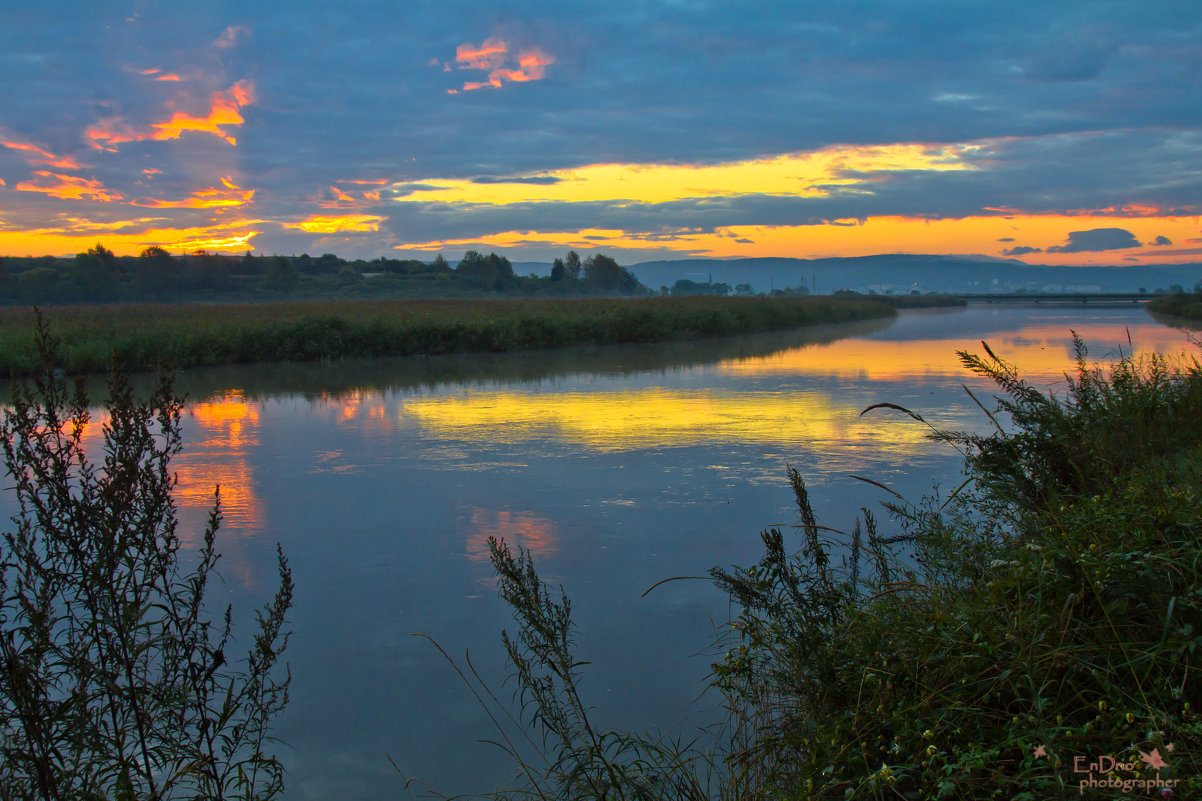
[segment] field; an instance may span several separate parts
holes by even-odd
[[[72,373],[104,372],[115,365],[131,370],[147,370],[161,364],[176,368],[222,364],[481,351],[490,352],[580,345],[630,343],[709,337],[787,329],[808,325],[887,317],[897,313],[891,306],[861,298],[768,297],[764,298],[683,297],[626,299],[414,300],[359,300],[248,304],[129,305],[125,304],[48,307],[42,311],[55,335],[61,339],[61,367]],[[0,309],[0,375],[25,375],[31,371],[35,314],[31,308]]]

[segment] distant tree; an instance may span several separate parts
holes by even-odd
[[[120,289],[118,276],[115,270],[116,258],[112,251],[99,243],[85,252],[77,255],[67,272],[70,280],[87,299],[106,300],[116,296]]]
[[[431,271],[435,273],[449,273],[451,269],[447,261],[440,252],[431,265]]]
[[[735,294],[738,296],[750,296],[754,294],[752,285],[749,283],[740,283],[735,286]]]
[[[38,267],[20,274],[16,277],[17,291],[18,297],[23,301],[29,303],[41,303],[52,299],[57,293],[61,278],[58,271],[49,267]]]
[[[346,262],[334,254],[327,253],[322,255],[313,263],[312,268],[315,273],[329,274],[336,273]]]
[[[270,290],[278,292],[286,292],[295,288],[299,280],[298,272],[290,260],[277,254],[269,259],[263,280],[263,285]]]
[[[567,277],[567,272],[565,264],[562,259],[556,258],[553,263],[550,273],[550,280],[553,282],[559,282],[563,280]]]
[[[471,284],[484,289],[500,289],[513,282],[515,276],[511,263],[505,258],[493,253],[486,257],[475,251],[467,251],[465,255],[456,268],[456,273],[466,281]]]
[[[184,283],[193,287],[200,289],[223,291],[229,289],[233,283],[227,260],[223,257],[206,252],[202,249],[184,257],[185,265]]]
[[[584,264],[583,275],[585,283],[600,291],[616,291],[622,285],[622,270],[615,260],[602,254],[594,254],[587,259]]]
[[[564,263],[569,277],[573,280],[577,280],[581,278],[582,272],[582,264],[579,255],[574,251],[569,251]]]
[[[131,277],[134,287],[138,292],[154,295],[160,295],[176,288],[180,282],[180,266],[167,250],[157,246],[152,246],[144,249],[134,264]]]
[[[339,284],[347,285],[359,283],[363,280],[363,276],[360,271],[350,265],[346,265],[339,269],[338,276]]]

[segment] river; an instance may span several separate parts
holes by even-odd
[[[727,602],[707,580],[678,580],[642,593],[666,576],[702,576],[715,564],[749,563],[758,556],[762,528],[796,522],[784,468],[795,465],[806,480],[821,524],[849,528],[860,506],[876,507],[888,494],[852,476],[866,476],[912,499],[959,484],[960,454],[924,438],[927,428],[896,411],[862,409],[882,400],[906,406],[942,428],[983,429],[988,422],[964,390],[965,384],[989,405],[992,386],[962,369],[954,352],[987,343],[1034,384],[1060,386],[1072,362],[1070,328],[1079,332],[1099,360],[1135,351],[1177,352],[1191,347],[1182,332],[1156,323],[1141,308],[1002,308],[987,306],[902,313],[900,319],[718,341],[544,352],[198,370],[180,376],[179,388],[189,394],[178,496],[186,542],[196,542],[215,483],[221,485],[225,519],[219,538],[223,582],[212,586],[212,605],[234,603],[247,647],[246,615],[273,589],[275,542],[280,541],[293,569],[297,601],[291,617],[292,702],[277,725],[289,771],[285,800],[403,797],[405,782],[389,760],[423,786],[445,793],[486,790],[514,769],[498,748],[478,741],[496,736],[489,719],[424,633],[461,661],[465,651],[503,699],[510,696],[499,631],[512,623],[496,595],[485,544],[492,535],[529,550],[543,579],[563,587],[573,601],[586,698],[601,725],[674,732],[688,738],[714,717],[708,700],[694,701],[704,686],[715,625],[727,615]]]

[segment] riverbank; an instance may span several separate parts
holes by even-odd
[[[305,361],[334,358],[501,351],[691,339],[783,330],[811,325],[883,318],[897,314],[892,306],[862,297],[760,297],[748,298],[677,297],[636,299],[408,300],[329,301],[261,304],[107,305],[49,307],[42,311],[61,342],[62,366],[71,373],[105,372],[116,363],[129,370],[151,370],[161,363],[176,368],[258,362]],[[32,367],[34,312],[27,308],[0,310],[0,375],[27,375]]]
[[[1113,798],[1120,792],[1143,796],[1194,798],[1202,788],[1202,694],[1196,680],[1202,613],[1199,583],[1202,462],[1202,370],[1195,361],[1129,356],[1108,368],[1089,367],[1083,342],[1076,340],[1078,369],[1058,397],[1039,391],[985,345],[983,354],[959,353],[963,366],[997,384],[998,404],[979,400],[996,429],[987,436],[935,430],[920,416],[890,402],[872,404],[865,414],[898,416],[898,425],[916,425],[965,453],[967,480],[947,496],[890,503],[891,522],[875,520],[867,509],[843,532],[818,524],[802,475],[788,470],[801,525],[764,531],[764,555],[750,567],[716,568],[710,574],[738,612],[717,644],[710,683],[730,715],[711,751],[673,750],[627,731],[600,731],[595,739],[621,744],[606,752],[578,736],[585,715],[556,699],[575,698],[575,672],[553,669],[548,653],[575,668],[575,656],[553,645],[572,641],[546,622],[555,613],[570,632],[567,610],[543,599],[529,557],[492,540],[490,557],[523,638],[510,653],[522,691],[535,699],[539,720],[581,722],[557,730],[556,760],[534,782],[568,797],[891,798]],[[565,693],[534,695],[534,670],[563,678]],[[645,774],[658,776],[676,795],[641,793]]]
[[[1178,317],[1193,321],[1202,321],[1202,293],[1179,293],[1157,298],[1148,302],[1148,310],[1153,313]]]

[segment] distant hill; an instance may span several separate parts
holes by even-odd
[[[749,282],[755,292],[803,286],[824,294],[841,289],[900,294],[919,292],[976,293],[1026,291],[1090,291],[1135,292],[1143,288],[1152,291],[1178,285],[1188,290],[1202,280],[1202,263],[1159,266],[1066,267],[1035,265],[983,256],[955,256],[904,254],[884,254],[860,257],[811,259],[777,258],[660,260],[640,263],[628,268],[650,289],[672,286],[679,279],[703,282],[709,280],[735,285]]]

